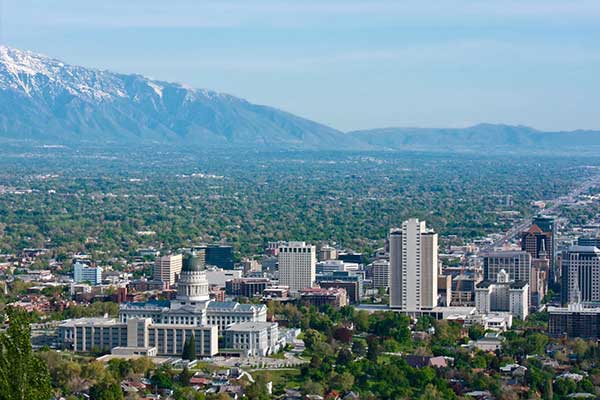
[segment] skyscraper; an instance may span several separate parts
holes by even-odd
[[[204,258],[205,264],[218,267],[223,269],[230,270],[234,269],[234,259],[233,248],[232,246],[215,244],[213,245],[205,245],[192,247],[192,250],[197,253],[199,257]]]
[[[532,220],[532,224],[528,231],[522,233],[521,238],[521,246],[522,250],[527,251],[531,256],[534,261],[543,257],[548,259],[549,269],[547,273],[549,282],[551,284],[555,283],[556,275],[555,267],[556,257],[556,248],[555,244],[556,232],[556,228],[554,218],[546,216],[537,216]]]
[[[181,253],[176,255],[166,255],[161,257],[157,257],[155,261],[154,274],[154,281],[161,281],[167,283],[170,287],[174,285],[178,276],[181,272],[182,268],[182,257]]]
[[[562,283],[561,300],[564,304],[568,304],[581,302],[600,302],[600,249],[594,246],[572,246],[563,254],[562,263]]]
[[[389,238],[390,256],[390,307],[406,311],[415,311],[431,309],[437,305],[438,240],[437,234],[426,227],[426,222],[413,218],[403,222],[402,227],[391,229]]]
[[[302,289],[312,287],[316,279],[316,247],[302,242],[290,242],[280,245],[278,252],[279,274],[279,281],[280,285],[289,287],[290,291],[297,292]]]
[[[497,281],[498,273],[503,270],[513,279],[516,281],[522,281],[530,283],[531,259],[531,255],[525,251],[497,251],[483,254],[483,264],[484,280],[493,281]]]

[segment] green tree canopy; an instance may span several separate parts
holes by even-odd
[[[0,333],[0,400],[48,400],[52,397],[51,379],[47,366],[42,360],[33,354],[31,343],[31,333],[28,316],[24,311],[9,308],[7,312],[9,319],[9,326],[6,332]]]

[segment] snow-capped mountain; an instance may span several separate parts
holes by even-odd
[[[139,75],[120,74],[70,65],[52,58],[0,45],[0,137],[46,141],[84,141],[94,143],[120,143],[135,142],[184,143],[251,146],[264,145],[303,147],[324,146],[338,147],[348,141],[348,148],[354,140],[338,131],[317,123],[270,107],[252,104],[236,97],[201,89],[191,89],[178,84],[152,80]]]

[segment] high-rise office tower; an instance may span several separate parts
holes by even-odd
[[[531,256],[533,260],[539,259],[543,257],[548,260],[549,268],[547,273],[549,282],[551,284],[555,283],[556,275],[555,265],[556,261],[556,248],[555,244],[556,232],[556,228],[554,218],[546,216],[537,216],[532,220],[532,224],[528,231],[522,233],[521,238],[521,246],[522,250],[527,251]]]
[[[381,259],[375,261],[369,265],[372,282],[372,287],[378,289],[383,289],[388,290],[390,283],[390,265],[389,260]]]
[[[312,287],[316,279],[316,247],[302,242],[290,242],[280,245],[278,250],[279,278],[279,284],[283,286],[288,286],[292,292],[297,292],[302,289]]]
[[[510,277],[516,281],[530,282],[531,260],[531,255],[525,251],[496,251],[483,254],[483,264],[484,280],[493,281],[497,281],[497,275],[502,270],[509,274]]]
[[[181,253],[176,255],[166,255],[161,257],[157,257],[155,261],[154,274],[154,281],[161,281],[167,283],[170,287],[174,285],[178,276],[181,272],[182,268],[182,257]]]
[[[406,311],[415,311],[431,309],[437,305],[438,242],[438,237],[436,233],[426,227],[426,222],[413,218],[403,222],[402,227],[391,229],[389,238],[390,258],[390,307]]]
[[[563,253],[562,262],[562,273],[561,277],[562,281],[561,301],[565,304],[584,302],[600,302],[600,249],[594,246],[571,246],[567,251]]]
[[[192,251],[196,252],[200,258],[204,258],[205,264],[228,270],[234,269],[234,261],[233,246],[214,244],[212,245],[205,245],[192,247]]]

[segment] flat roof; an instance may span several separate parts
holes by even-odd
[[[242,322],[233,324],[226,328],[226,331],[253,331],[267,329],[271,328],[275,324],[268,322]]]

